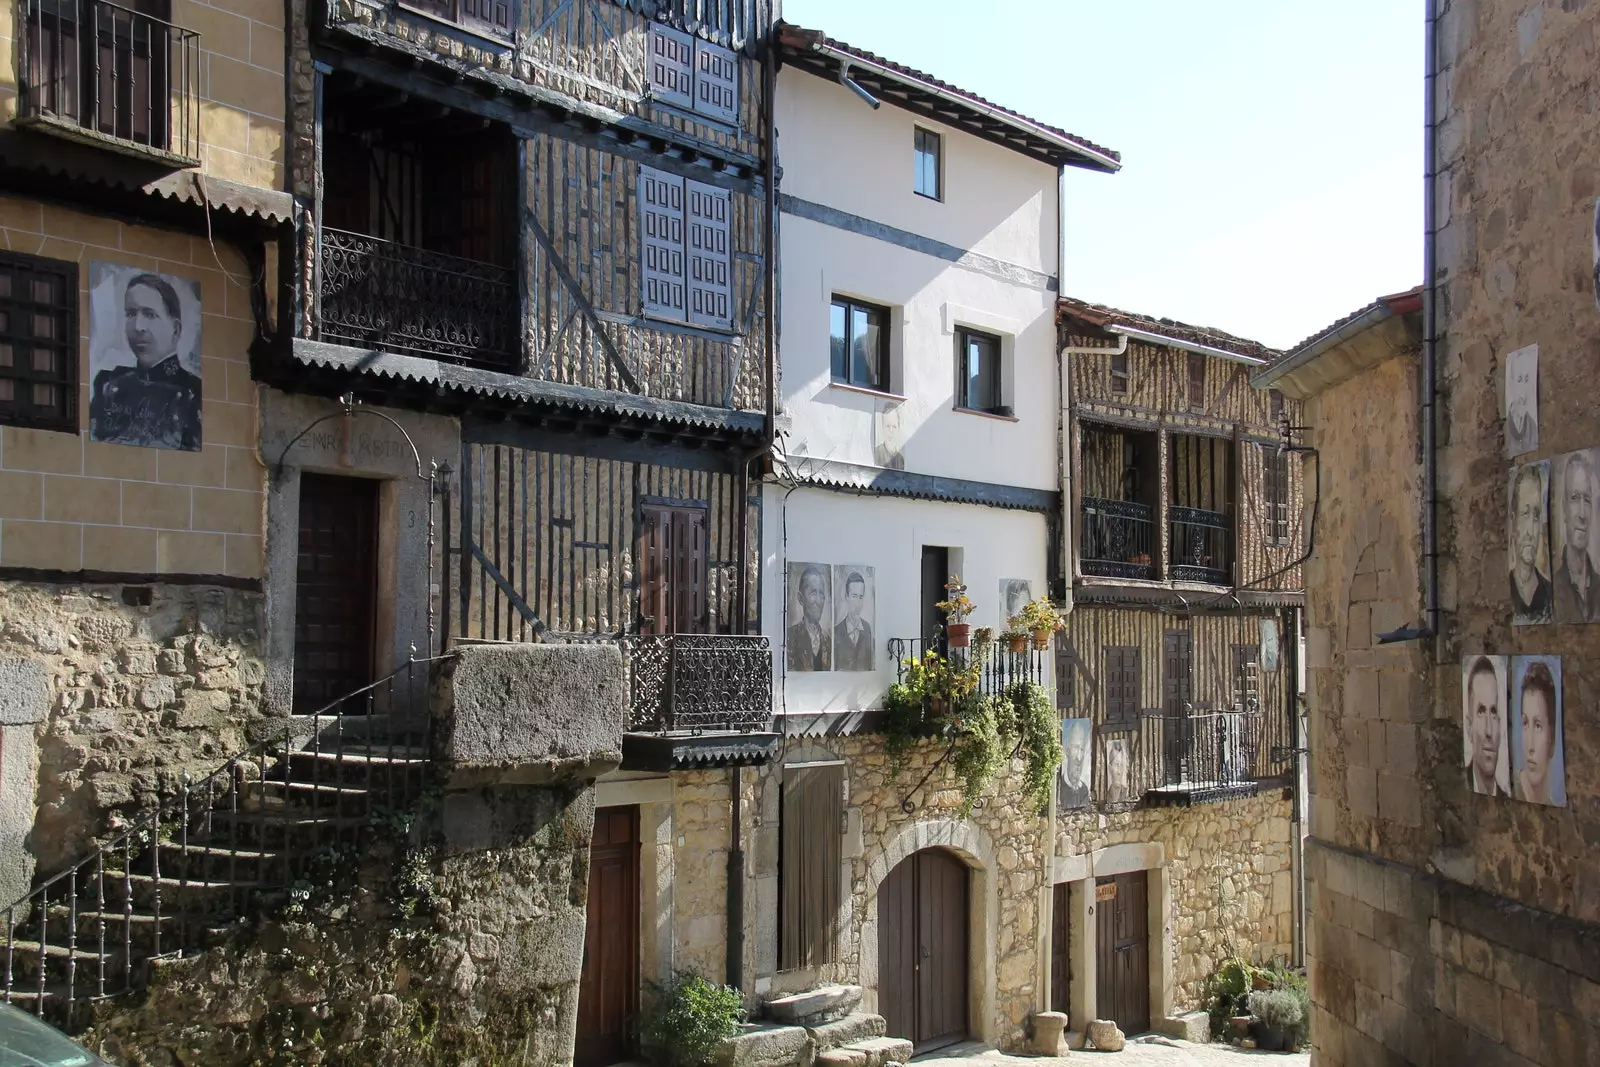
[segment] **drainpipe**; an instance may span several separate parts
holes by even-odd
[[[742,767],[737,764],[731,768],[731,815],[730,844],[727,865],[727,892],[726,983],[743,994],[744,910],[744,852],[742,846]]]
[[[1425,158],[1423,332],[1421,359],[1421,437],[1424,472],[1424,498],[1422,528],[1425,616],[1420,626],[1407,626],[1377,636],[1380,644],[1438,637],[1440,630],[1437,509],[1438,499],[1437,430],[1437,267],[1436,262],[1437,210],[1436,206],[1438,97],[1438,31],[1443,0],[1426,0],[1428,13],[1426,22],[1424,154]]]
[[[778,242],[777,135],[775,124],[776,79],[779,54],[775,41],[769,40],[766,61],[763,65],[764,114],[767,139],[764,173],[766,201],[766,217],[763,237],[766,260],[763,299],[766,311],[763,328],[766,349],[765,430],[765,453],[770,454],[775,438],[776,403],[778,368],[778,309],[777,304]]]
[[[1291,823],[1291,933],[1292,965],[1305,966],[1305,882],[1302,826],[1305,820],[1302,799],[1306,775],[1306,758],[1300,731],[1300,608],[1287,608],[1281,617],[1284,628],[1279,644],[1287,659],[1284,667],[1291,754],[1293,761]]]

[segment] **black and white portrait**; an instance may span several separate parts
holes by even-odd
[[[788,619],[786,650],[788,670],[798,672],[821,672],[832,670],[832,591],[831,570],[828,564],[790,562],[788,566]]]
[[[200,451],[202,403],[200,345],[201,300],[198,281],[113,263],[90,263],[90,440],[146,447]]]
[[[1031,583],[1024,579],[1003,579],[999,583],[1000,603],[1003,609],[1002,622],[1004,623],[1021,612],[1024,607],[1032,600]]]
[[[1260,621],[1259,664],[1263,672],[1276,672],[1279,667],[1279,633],[1276,621],[1270,618],[1265,618]]]
[[[1586,623],[1600,620],[1600,591],[1597,587],[1595,528],[1596,475],[1600,468],[1600,450],[1589,449],[1569,453],[1553,460],[1551,474],[1551,533],[1554,557],[1554,620],[1558,623]]]
[[[1091,801],[1092,768],[1090,761],[1092,734],[1092,720],[1088,718],[1062,719],[1062,761],[1058,770],[1058,810],[1067,811],[1086,807]]]
[[[1508,546],[1509,578],[1513,623],[1517,625],[1545,624],[1551,622],[1553,614],[1553,590],[1548,535],[1548,505],[1550,462],[1546,460],[1527,464],[1513,469],[1510,477]]]
[[[1562,687],[1560,656],[1517,656],[1512,658],[1511,717],[1511,749],[1516,798],[1527,802],[1565,807]]]
[[[1595,286],[1594,292],[1597,306],[1600,309],[1600,198],[1596,198],[1592,227],[1593,237],[1593,275]]]
[[[861,565],[834,565],[833,570],[833,588],[836,594],[833,633],[833,669],[839,671],[870,671],[874,669],[874,651],[875,585],[873,567]]]
[[[1539,446],[1538,401],[1538,345],[1531,345],[1509,353],[1506,360],[1506,428],[1508,455],[1513,457],[1536,450]]]
[[[1463,765],[1467,772],[1470,789],[1479,794],[1510,796],[1510,774],[1507,756],[1508,738],[1506,707],[1508,659],[1504,656],[1473,655],[1466,658],[1462,665],[1462,709]]]
[[[1129,775],[1130,767],[1129,742],[1124,737],[1109,738],[1105,743],[1104,759],[1106,799],[1109,804],[1125,803],[1130,797],[1130,786]]]

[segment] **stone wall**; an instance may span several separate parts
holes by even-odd
[[[5,854],[0,867],[11,869],[16,861],[49,875],[89,850],[96,837],[118,827],[118,814],[152,801],[159,786],[174,791],[183,772],[201,778],[247,746],[250,728],[257,720],[262,673],[262,596],[255,592],[201,585],[63,586],[0,582],[0,663],[14,683],[7,687],[10,703],[45,703],[33,710],[34,724],[15,738],[26,741],[37,762],[37,793],[29,782],[27,855]],[[20,726],[6,726],[8,748]]]

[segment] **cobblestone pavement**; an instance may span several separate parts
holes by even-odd
[[[917,1058],[913,1064],[931,1067],[1082,1067],[1309,1067],[1310,1053],[1274,1053],[1240,1049],[1224,1044],[1200,1045],[1164,1037],[1148,1035],[1130,1040],[1121,1053],[1104,1053],[1091,1050],[1076,1052],[1062,1058],[1015,1056],[987,1050],[975,1043],[958,1046]]]

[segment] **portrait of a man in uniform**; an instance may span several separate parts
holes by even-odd
[[[200,299],[197,281],[115,264],[91,263],[91,357],[90,440],[144,447],[197,451],[201,448],[201,388],[199,344]]]

